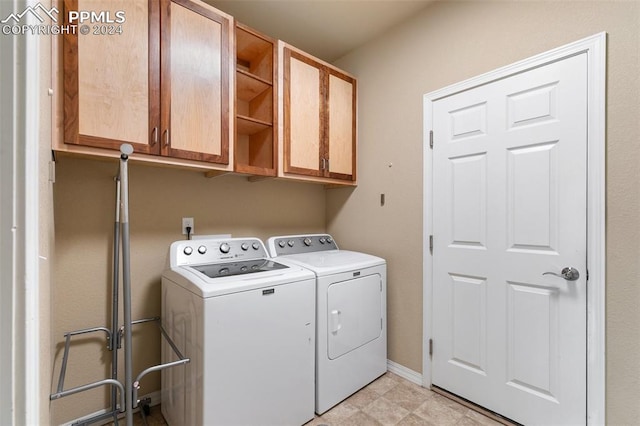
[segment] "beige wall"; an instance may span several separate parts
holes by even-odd
[[[370,252],[389,260],[389,359],[419,372],[422,367],[422,94],[601,31],[608,31],[607,174],[608,253],[607,258],[607,407],[609,424],[636,424],[640,418],[640,291],[640,122],[640,71],[640,2],[436,2],[408,22],[343,58],[336,64],[359,77],[359,186],[355,189],[337,189],[326,192],[321,186],[274,180],[250,183],[235,175],[209,179],[196,172],[131,165],[131,204],[133,304],[134,319],[160,314],[160,277],[169,243],[180,238],[180,217],[194,216],[196,234],[225,233],[263,237],[283,233],[330,231],[342,247]],[[111,237],[113,225],[113,180],[117,163],[64,157],[57,163],[57,180],[54,186],[56,257],[53,267],[51,320],[54,370],[51,380],[53,390],[61,361],[62,335],[65,331],[108,323],[109,314]],[[67,378],[67,387],[106,377],[110,357],[101,340],[85,338],[74,348]],[[107,407],[106,391],[97,390],[50,403],[53,425]],[[157,332],[141,327],[135,335],[135,372],[159,360]],[[158,375],[151,375],[142,385],[141,394],[159,390]],[[380,193],[386,194],[386,206],[380,207]]]
[[[359,186],[351,193],[341,189],[329,192],[327,198],[327,228],[343,246],[374,252],[388,260],[389,359],[417,371],[421,371],[422,357],[422,143],[422,95],[426,93],[602,31],[608,31],[607,134],[607,421],[611,425],[636,424],[640,421],[640,239],[640,64],[640,2],[609,1],[593,2],[478,2],[435,2],[414,18],[339,60],[337,65],[356,75],[359,83]],[[386,193],[386,206],[379,205],[379,193]]]
[[[255,236],[263,238],[276,234],[314,232],[325,232],[325,189],[319,185],[272,180],[250,183],[244,177],[230,175],[209,179],[197,172],[153,167],[130,163],[130,208],[132,283],[132,318],[137,319],[160,315],[160,279],[170,243],[183,238],[180,232],[182,216],[194,217],[196,235],[230,233],[234,236]],[[54,376],[51,380],[54,389],[62,357],[64,332],[94,326],[110,325],[111,258],[114,211],[114,178],[118,167],[117,162],[62,157],[58,160],[55,190],[55,223],[56,255],[52,295]],[[108,377],[111,354],[104,349],[103,335],[98,334],[94,337],[77,338],[78,344],[73,346],[66,379],[66,388]],[[51,402],[52,424],[58,424],[109,407],[106,390],[98,389]],[[147,367],[160,362],[159,333],[153,326],[143,325],[134,329],[134,376]],[[143,380],[141,396],[160,389],[159,374],[153,373]]]

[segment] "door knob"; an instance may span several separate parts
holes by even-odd
[[[552,275],[557,276],[564,279],[568,281],[575,281],[579,279],[580,275],[579,271],[576,269],[572,267],[567,267],[563,268],[560,274],[553,272],[546,272],[541,275]]]

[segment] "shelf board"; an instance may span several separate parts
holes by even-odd
[[[264,38],[239,27],[236,30],[236,41],[237,57],[245,61],[251,61],[270,52],[273,48],[273,43],[264,39]]]
[[[258,95],[268,89],[272,87],[271,83],[242,69],[236,69],[236,94],[239,99],[246,101],[250,101]]]
[[[241,115],[237,115],[237,133],[247,135],[251,135],[268,128],[272,127],[272,123],[264,121]]]
[[[253,182],[274,177],[278,174],[275,168],[269,168],[251,165],[249,164],[236,164],[235,172],[253,175],[249,177],[249,181]]]

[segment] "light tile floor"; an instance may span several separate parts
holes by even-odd
[[[162,406],[158,405],[150,408],[150,414],[146,416],[146,424],[142,417],[141,413],[137,412],[133,413],[133,426],[167,426],[167,424],[163,417],[161,413],[161,407]],[[124,418],[118,419],[118,426],[123,426],[127,424]],[[104,426],[112,426],[115,424],[112,422]]]
[[[319,426],[323,425],[332,426],[404,426],[417,425],[434,426],[457,425],[472,426],[476,425],[497,426],[501,424],[489,418],[456,402],[406,380],[392,373],[387,373],[329,411],[309,422],[304,426]]]
[[[304,426],[412,426],[416,425],[429,426],[447,426],[451,425],[468,426],[499,426],[499,423],[487,417],[456,402],[406,380],[392,373],[387,373],[330,410],[308,422]],[[151,412],[147,419],[148,426],[167,426],[161,414],[160,406],[151,407]],[[140,414],[136,413],[134,417],[134,426],[140,426],[144,425]]]

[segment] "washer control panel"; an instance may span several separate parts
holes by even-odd
[[[194,265],[210,263],[227,262],[231,260],[244,260],[257,259],[269,257],[263,242],[256,238],[228,238],[226,239],[214,239],[192,240],[177,241],[173,243],[170,248],[170,266]]]
[[[308,235],[301,235],[283,236],[271,237],[267,242],[271,256],[276,256],[333,250],[338,249],[337,245],[331,236],[327,234],[312,234]]]

